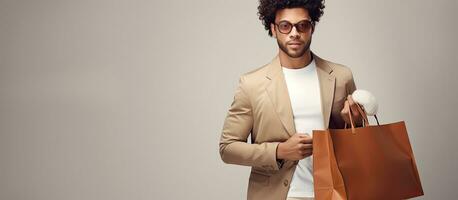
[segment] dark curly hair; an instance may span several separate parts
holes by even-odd
[[[314,26],[318,22],[320,18],[323,14],[323,9],[325,8],[324,4],[324,0],[259,0],[258,12],[259,18],[262,22],[265,28],[268,32],[269,36],[272,36],[272,32],[270,29],[270,24],[275,22],[276,12],[281,9],[288,8],[295,8],[299,7],[308,10],[310,16]]]

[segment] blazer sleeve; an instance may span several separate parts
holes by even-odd
[[[249,166],[260,167],[269,170],[279,170],[281,163],[277,162],[276,156],[276,152],[279,142],[268,142],[257,144],[253,144],[247,143],[247,139],[253,127],[253,111],[249,96],[248,96],[243,76],[241,76],[231,105],[227,113],[224,123],[219,144],[219,151],[221,158],[225,163]]]

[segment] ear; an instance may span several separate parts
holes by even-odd
[[[272,22],[270,25],[270,29],[272,33],[272,35],[275,39],[277,37],[276,34],[275,26]]]

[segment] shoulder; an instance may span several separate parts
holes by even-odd
[[[255,67],[255,68],[241,75],[241,77],[243,77],[245,79],[254,81],[260,79],[265,79],[265,77],[268,67],[269,64],[263,64],[265,65]]]
[[[346,65],[338,63],[325,59],[320,59],[325,63],[332,69],[332,73],[336,78],[345,80],[349,80],[353,79],[353,74],[351,68]]]
[[[266,77],[267,72],[269,64],[263,64],[265,65],[255,67],[251,70],[240,75],[239,80],[239,84],[243,87],[247,89],[250,88],[256,88],[261,86],[265,84],[268,79]]]

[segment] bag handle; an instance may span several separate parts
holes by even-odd
[[[356,103],[358,111],[361,115],[363,119],[363,127],[367,127],[365,126],[369,125],[367,114],[365,110],[357,103]],[[352,132],[353,133],[355,133],[355,129],[353,120],[351,112],[351,108],[348,113],[348,114],[350,121]],[[378,119],[376,115],[374,115],[375,118],[377,122],[377,125],[380,125]],[[347,123],[345,121],[345,125],[344,129],[348,128],[347,127]]]

